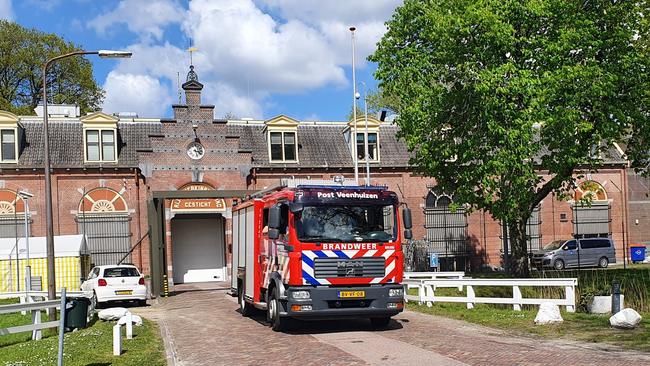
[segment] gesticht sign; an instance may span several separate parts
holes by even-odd
[[[195,212],[222,212],[226,211],[226,204],[224,199],[220,198],[191,198],[187,199],[172,199],[170,206],[171,211],[176,212],[190,213]],[[205,183],[190,183],[179,188],[180,191],[201,191],[214,189],[215,188]]]

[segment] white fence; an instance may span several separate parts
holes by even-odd
[[[432,280],[437,279],[465,279],[465,272],[458,271],[452,272],[440,272],[405,272],[403,276],[404,280],[406,284],[406,289],[417,288],[421,286],[422,281]],[[462,291],[462,286],[453,286],[458,287],[459,291]],[[411,280],[407,284],[405,280]],[[417,281],[419,282],[412,282]]]
[[[456,272],[405,272],[403,276],[404,279],[422,279],[426,280],[446,278],[453,279],[461,279],[465,278],[465,272],[458,271]]]
[[[472,309],[476,303],[497,304],[513,304],[513,309],[519,311],[522,305],[538,305],[545,302],[550,302],[560,306],[565,306],[568,312],[575,312],[575,289],[578,280],[574,278],[558,279],[478,279],[463,278],[461,279],[405,279],[403,283],[405,288],[405,301],[417,301],[421,303],[425,303],[429,306],[436,302],[466,303],[468,309]],[[564,288],[565,298],[523,298],[520,287],[557,287]],[[513,296],[509,298],[487,297],[477,297],[475,293],[475,287],[512,287]],[[435,292],[437,288],[456,288],[460,291],[466,287],[466,296],[437,296]],[[411,295],[407,293],[409,288],[417,288],[417,295]]]

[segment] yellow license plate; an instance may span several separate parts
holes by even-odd
[[[365,291],[339,291],[338,297],[341,298],[361,298],[365,297]]]
[[[115,291],[115,294],[118,295],[131,295],[132,293],[132,291],[130,290],[123,290],[119,291]]]

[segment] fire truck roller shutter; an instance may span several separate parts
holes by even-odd
[[[226,271],[224,226],[224,220],[220,214],[179,214],[171,220],[172,264],[173,277],[174,283],[208,282],[223,281],[227,280]]]

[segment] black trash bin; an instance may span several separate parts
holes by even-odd
[[[87,317],[88,313],[88,309],[90,305],[90,299],[83,297],[74,297],[70,298],[67,298],[66,304],[65,315],[65,327],[71,329],[77,328],[80,329],[86,328],[88,326]]]

